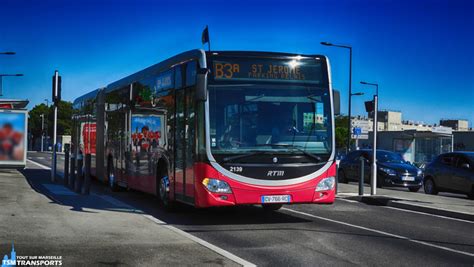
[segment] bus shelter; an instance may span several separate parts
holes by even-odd
[[[434,158],[440,154],[450,152],[453,150],[453,136],[452,131],[435,131],[437,130],[428,131],[404,130],[406,131],[384,131],[378,132],[378,140],[377,145],[379,149],[390,150],[401,154],[405,160],[420,165],[431,162]],[[362,148],[370,148],[372,144],[372,132],[369,132],[369,140],[365,140],[362,144]]]

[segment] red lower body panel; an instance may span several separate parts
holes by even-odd
[[[228,206],[241,205],[262,204],[262,196],[283,195],[290,195],[291,200],[289,204],[304,203],[309,203],[330,204],[334,202],[335,196],[335,190],[315,191],[317,185],[323,178],[335,176],[336,170],[335,164],[331,166],[328,170],[318,177],[302,183],[292,185],[280,186],[267,186],[255,185],[239,182],[225,176],[220,173],[208,164],[202,163],[197,163],[194,165],[195,175],[195,203],[196,207]],[[203,178],[212,178],[221,180],[227,182],[232,189],[232,193],[228,194],[210,192],[202,183]]]

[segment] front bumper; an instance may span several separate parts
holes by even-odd
[[[390,176],[384,175],[383,179],[384,181],[384,186],[403,187],[409,188],[410,187],[421,187],[423,184],[423,177],[419,176],[415,177],[413,181],[409,181],[403,180],[403,176]]]
[[[262,196],[285,195],[290,195],[291,202],[281,204],[296,204],[307,203],[332,204],[335,199],[335,189],[322,191],[315,191],[317,185],[324,177],[335,176],[336,168],[334,164],[325,172],[320,176],[309,181],[294,185],[284,186],[267,186],[253,185],[239,182],[224,176],[218,172],[208,164],[198,163],[195,166],[195,206],[202,208],[207,207],[224,206],[247,205],[262,204]],[[213,193],[209,191],[203,186],[202,181],[205,177],[210,177],[224,181],[228,183],[232,189],[232,193]]]

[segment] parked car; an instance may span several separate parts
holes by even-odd
[[[453,152],[440,155],[425,167],[424,190],[426,194],[436,194],[441,191],[448,192],[467,194],[469,198],[474,199],[474,152]]]
[[[423,173],[420,169],[403,159],[401,155],[390,151],[382,150],[377,150],[377,187],[387,186],[406,187],[412,192],[416,192],[421,188],[423,181]],[[340,182],[346,183],[349,181],[359,181],[360,175],[360,159],[363,158],[364,162],[364,183],[370,183],[370,170],[371,166],[372,150],[364,149],[350,152],[339,164],[339,178]]]

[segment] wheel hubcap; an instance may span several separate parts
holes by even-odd
[[[427,181],[425,187],[426,185],[427,192],[431,193],[433,188],[433,185],[431,181],[429,181],[431,180]]]
[[[166,191],[164,179],[161,179],[160,184],[160,196],[163,200],[165,197],[165,193]]]
[[[109,183],[110,187],[113,187],[114,183],[114,175],[113,174],[109,174]]]

